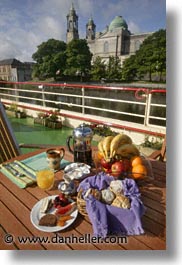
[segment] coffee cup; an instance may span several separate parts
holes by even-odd
[[[46,151],[47,157],[47,159],[48,165],[50,169],[59,170],[60,168],[60,163],[64,156],[65,152],[64,148],[51,148]]]

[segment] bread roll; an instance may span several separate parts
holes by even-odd
[[[115,194],[109,189],[105,189],[101,191],[101,198],[102,202],[106,203],[107,204],[111,204],[115,198]]]
[[[120,180],[113,180],[112,182],[111,180],[110,187],[111,191],[116,195],[124,193],[123,192],[123,188],[122,181]]]
[[[112,205],[113,206],[122,208],[127,209],[128,209],[132,206],[130,206],[130,202],[129,198],[123,195],[117,195],[115,199],[113,200]]]

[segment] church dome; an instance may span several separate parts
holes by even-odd
[[[128,26],[126,22],[122,17],[123,16],[116,16],[112,21],[109,26],[109,31],[113,31],[115,29],[119,28],[128,29]]]

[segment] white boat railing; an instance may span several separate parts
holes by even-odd
[[[73,84],[44,83],[26,82],[10,82],[0,81],[0,98],[4,100],[10,100],[19,103],[25,103],[34,104],[46,107],[50,107],[50,109],[59,108],[62,110],[71,110],[77,113],[96,115],[102,117],[135,122],[147,126],[151,126],[165,128],[166,124],[166,89],[160,89],[128,87],[106,86],[93,85]]]

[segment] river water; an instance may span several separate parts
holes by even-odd
[[[72,134],[72,128],[70,128],[63,126],[62,129],[51,129],[38,124],[34,124],[33,118],[20,119],[9,117],[8,117],[12,126],[14,132],[17,139],[18,143],[35,144],[46,144],[61,145],[65,146],[67,137]],[[22,153],[26,153],[34,150],[36,149],[31,149],[25,148],[27,149],[22,149]]]

